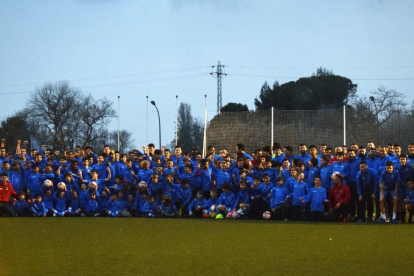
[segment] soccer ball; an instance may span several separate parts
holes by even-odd
[[[140,183],[139,181],[138,188],[146,188],[147,185],[145,181],[141,181]]]
[[[97,190],[98,188],[98,184],[95,182],[93,181],[89,183],[89,188],[92,189]]]
[[[211,207],[211,211],[214,212],[216,209],[216,205],[212,205]]]
[[[235,211],[231,211],[228,216],[228,217],[233,219],[237,219],[239,215],[240,214]]]
[[[263,214],[263,218],[267,220],[269,220],[271,217],[271,213],[269,211],[265,211]]]
[[[61,190],[66,190],[66,184],[64,182],[60,182],[57,184],[57,188]]]
[[[53,186],[53,182],[51,180],[47,179],[43,182],[43,187],[48,188]]]

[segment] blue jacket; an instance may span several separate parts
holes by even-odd
[[[316,211],[323,212],[324,210],[324,203],[327,199],[326,194],[326,190],[322,187],[318,188],[314,187],[312,188],[311,188],[306,196],[302,198],[305,202],[310,202],[310,210],[311,212]]]
[[[170,204],[167,205],[163,203],[161,203],[161,208],[162,212],[166,212],[168,214],[172,214],[176,212],[177,210],[175,205],[170,203]]]
[[[199,171],[201,183],[201,190],[204,191],[210,191],[212,187],[212,169],[210,168],[206,169],[208,170],[202,169],[199,170]]]
[[[330,165],[326,165],[328,166],[321,166],[320,169],[321,182],[321,186],[325,188],[328,193],[330,191],[332,186],[331,171]]]
[[[360,170],[359,165],[359,163],[362,161],[357,157],[356,157],[353,159],[348,158],[347,162],[348,164],[348,183],[351,183],[356,184],[357,182],[357,175]]]
[[[90,199],[90,201],[89,199],[86,205],[86,211],[89,212],[97,212],[99,209],[99,205],[96,199],[94,200]]]
[[[320,176],[320,169],[317,167],[313,167],[315,168],[310,167],[307,177],[307,179],[305,179],[305,182],[308,183],[310,188],[314,187],[314,181],[316,176]]]
[[[368,168],[367,172],[365,172],[359,171],[357,177],[357,191],[360,196],[364,195],[362,193],[364,189],[369,189],[373,191],[373,193],[377,193],[379,183],[379,179],[377,174],[375,170]]]
[[[23,191],[24,185],[24,179],[23,175],[21,171],[17,172],[13,171],[11,171],[7,174],[9,175],[9,180],[13,187],[13,188],[16,193],[20,193]]]
[[[391,174],[389,174],[385,169],[381,174],[379,182],[380,184],[383,183],[384,185],[384,190],[395,190],[397,182],[398,184],[400,180],[400,176],[397,169],[396,171],[395,168]]]
[[[275,186],[271,183],[268,184],[270,185],[266,185],[263,181],[263,183],[261,183],[262,198],[266,203],[270,204],[270,197],[268,197],[268,194],[271,194],[271,191],[274,187]]]
[[[306,196],[308,192],[308,187],[307,183],[303,182],[299,183],[295,180],[292,184],[292,188],[291,189],[292,191],[290,196],[292,199],[292,206],[298,206],[305,207],[306,205],[306,203],[301,203],[298,198],[302,198]]]
[[[409,187],[406,191],[406,199],[405,203],[408,204],[414,204],[414,189],[409,189]]]
[[[47,210],[44,205],[43,202],[38,203],[34,202],[31,204],[30,211],[37,216],[42,216],[47,213]]]
[[[115,212],[122,211],[119,200],[114,201],[111,199],[109,199],[106,205],[106,209],[111,212]]]
[[[199,199],[197,197],[195,198],[194,198],[188,206],[188,210],[190,211],[193,209],[191,208],[196,208],[200,206],[202,210],[208,208],[208,203],[206,199],[205,198]]]
[[[176,190],[176,199],[179,199],[182,203],[182,205],[187,205],[189,204],[191,200],[191,196],[192,192],[190,188],[186,189],[183,189],[181,185],[182,184],[172,184],[173,186]]]
[[[276,209],[278,208],[283,204],[280,202],[286,202],[289,195],[288,189],[282,186],[283,187],[276,186],[278,187],[274,187],[271,191],[271,195],[270,206],[272,209]]]
[[[250,193],[248,189],[246,188],[245,190],[241,190],[237,193],[237,197],[235,201],[235,203],[233,209],[236,209],[237,207],[240,203],[249,204],[250,200]]]
[[[221,189],[222,184],[227,183],[231,184],[231,172],[227,171],[223,171],[220,169],[213,169],[213,178],[217,179],[216,180],[216,187],[217,189]]]
[[[142,212],[147,213],[157,214],[158,213],[158,209],[159,205],[156,203],[152,203],[146,202],[143,207],[143,208]]]
[[[24,201],[17,200],[14,205],[14,208],[16,212],[20,213],[24,213],[28,211],[29,205],[27,201],[23,200]]]
[[[229,191],[228,193],[223,192],[220,196],[218,203],[218,205],[223,205],[227,208],[233,208],[235,203],[236,198],[235,197],[233,193]]]

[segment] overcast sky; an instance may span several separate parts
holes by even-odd
[[[262,85],[266,80],[270,85],[276,80],[283,83],[311,75],[321,66],[350,79],[358,85],[358,95],[367,95],[381,85],[404,93],[409,106],[414,99],[413,87],[414,83],[414,1],[216,1],[212,0],[176,1],[59,0],[47,1],[15,1],[0,1],[0,92],[2,107],[0,113],[0,120],[23,108],[31,92],[46,83],[68,80],[71,85],[97,98],[106,97],[113,101],[117,110],[117,96],[120,96],[120,125],[133,133],[136,146],[140,148],[146,141],[146,96],[155,101],[160,111],[162,127],[162,144],[168,144],[174,139],[176,95],[179,101],[190,103],[195,117],[204,118],[204,95],[207,95],[208,119],[215,117],[217,106],[217,81],[209,75],[213,66],[220,60],[229,76],[223,80],[223,106],[229,102],[237,102],[248,105],[249,109],[254,109],[254,98],[258,96]],[[158,147],[158,120],[155,108],[149,104],[149,124],[148,139]],[[117,120],[113,119],[109,130],[117,130]]]

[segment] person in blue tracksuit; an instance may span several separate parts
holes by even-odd
[[[113,193],[115,194],[112,194],[106,205],[106,212],[108,217],[121,217],[122,215],[121,205],[120,204],[118,200],[118,196],[117,193]]]
[[[147,183],[148,184],[151,178],[151,175],[155,173],[152,171],[154,170],[150,169],[150,163],[146,160],[145,160],[141,162],[141,168],[138,173],[139,174],[134,176],[135,178],[138,182],[143,181]]]
[[[360,166],[360,170],[357,175],[357,190],[359,198],[358,213],[358,222],[372,222],[373,208],[373,199],[374,199],[378,189],[379,181],[378,175],[374,169],[369,168],[366,161],[361,161],[359,165]],[[365,213],[367,210],[368,218],[365,217]],[[377,205],[376,208],[380,208]]]
[[[394,169],[392,161],[387,161],[386,165],[386,169],[381,173],[379,184],[380,190],[380,205],[382,216],[378,222],[383,223],[386,221],[386,206],[388,207],[392,206],[392,223],[398,223],[396,216],[397,208],[398,186],[399,186],[400,178],[398,171]]]
[[[399,162],[395,167],[396,170],[398,170],[400,177],[400,181],[398,189],[397,206],[397,220],[401,222],[402,223],[406,222],[405,221],[406,214],[404,206],[404,199],[406,198],[407,182],[408,179],[414,179],[414,170],[411,166],[407,165],[407,156],[404,154],[400,154],[399,158]],[[394,161],[393,164],[395,164]]]
[[[97,196],[95,192],[91,192],[87,191],[89,192],[88,201],[87,203],[84,211],[82,211],[82,216],[95,217],[96,217],[100,216],[99,205],[97,198]]]
[[[272,189],[271,192],[270,209],[271,207],[272,217],[276,220],[281,220],[288,219],[290,216],[290,207],[291,209],[289,202],[289,193],[288,189],[284,187],[284,181],[283,177],[279,177],[277,180],[277,186]]]
[[[250,197],[250,193],[248,188],[247,190],[248,185],[244,179],[241,179],[239,185],[239,191],[237,195],[233,209],[233,211],[237,211],[239,214],[239,218],[244,218],[247,214],[249,210]]]
[[[306,202],[310,202],[310,214],[309,219],[312,221],[324,221],[325,219],[324,213],[325,207],[325,203],[329,202],[328,201],[326,195],[326,190],[322,187],[321,186],[321,179],[318,175],[314,180],[314,187],[311,188],[303,199]]]
[[[310,165],[308,174],[305,180],[304,180],[307,184],[308,182],[309,188],[315,187],[314,186],[314,181],[315,177],[320,176],[320,170],[318,166],[318,159],[314,158],[313,158],[309,161],[310,163]]]
[[[212,182],[212,170],[209,165],[209,161],[203,158],[200,162],[200,167],[197,172],[197,176],[200,176],[201,188],[203,192],[203,197],[207,200],[210,196],[210,191],[213,185]]]
[[[156,201],[155,196],[151,195],[149,195],[146,203],[144,204],[142,212],[144,213],[144,217],[155,218],[159,216],[160,212],[160,205],[158,205]]]
[[[408,223],[412,223],[412,218],[414,214],[414,179],[408,179],[407,182],[407,186],[406,197],[404,201],[406,209],[407,209],[409,214],[408,219]]]
[[[291,192],[290,196],[292,199],[292,215],[291,213],[292,220],[300,220],[305,221],[307,220],[306,203],[303,199],[308,193],[308,184],[303,181],[304,179],[304,173],[300,172],[298,175],[298,179],[291,183]]]
[[[350,221],[353,221],[355,219],[356,209],[357,206],[359,201],[358,199],[357,184],[357,175],[360,169],[358,164],[362,161],[357,157],[356,156],[356,151],[352,149],[351,148],[348,152],[348,159],[346,162],[348,165],[348,174],[347,185],[349,188],[351,193],[350,212]]]
[[[219,199],[217,191],[215,188],[212,188],[210,192],[210,197],[208,200],[208,205],[207,212],[211,217],[215,218],[216,212],[216,208],[218,205],[218,201]]]
[[[62,190],[57,190],[53,196],[54,208],[53,213],[54,211],[54,216],[58,216],[62,217],[64,216],[68,213],[67,208],[69,204],[70,200],[67,196],[66,198],[66,192]]]
[[[200,175],[197,176],[197,170],[194,170],[194,165],[190,164],[190,162],[188,162],[184,167],[184,173],[179,173],[179,179],[182,180],[186,179],[188,180],[190,184],[191,194],[191,198],[195,197],[197,192],[201,187],[201,184]]]
[[[46,217],[47,211],[42,201],[42,195],[39,193],[34,195],[34,200],[31,205],[30,207],[30,211],[33,217]]]
[[[177,210],[181,210],[182,215],[184,216],[188,216],[188,206],[191,200],[192,190],[191,192],[190,185],[190,181],[187,179],[182,179],[180,184],[172,184],[173,187],[176,191],[176,198],[175,205]]]
[[[222,190],[222,185],[225,183],[231,183],[231,173],[227,162],[225,161],[220,161],[220,169],[216,168],[213,168],[213,173],[212,171],[213,179],[213,184],[217,190],[219,195],[220,196],[223,191]]]
[[[170,218],[178,217],[178,212],[175,205],[171,203],[171,197],[168,195],[164,195],[162,199],[161,206],[160,204],[161,209],[160,214],[161,212],[161,217]]]
[[[201,190],[199,190],[196,195],[196,198],[192,199],[192,200],[188,206],[188,210],[190,218],[191,217],[201,217],[206,213],[208,206],[208,202],[203,196],[203,191]]]
[[[24,188],[24,179],[22,171],[20,167],[22,165],[18,162],[13,162],[12,166],[13,168],[13,170],[8,173],[9,177],[9,179],[12,185],[15,192],[20,194],[21,193],[23,192]]]
[[[223,191],[218,201],[217,212],[216,219],[222,219],[227,216],[234,206],[235,202],[236,199],[234,195],[231,191],[230,184],[228,183],[223,183],[222,188]]]
[[[15,202],[14,207],[16,215],[16,216],[21,217],[25,217],[29,215],[29,205],[27,201],[24,193],[21,193],[19,196],[18,200]]]
[[[68,208],[68,215],[71,216],[80,216],[81,212],[80,204],[79,200],[79,196],[77,191],[73,191],[72,194],[70,202],[70,206]]]

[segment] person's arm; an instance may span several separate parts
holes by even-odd
[[[0,147],[3,148],[5,147],[5,139],[1,139],[1,142]]]
[[[111,171],[109,167],[107,167],[108,177],[103,181],[107,182],[110,181],[111,177]]]
[[[20,148],[21,140],[17,140],[16,153],[16,155],[19,155],[20,153]]]
[[[191,192],[190,195],[183,203],[183,205],[186,205],[190,203],[191,199]]]

